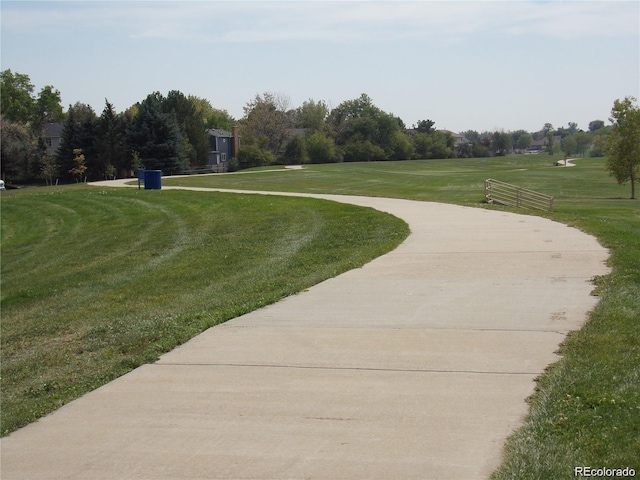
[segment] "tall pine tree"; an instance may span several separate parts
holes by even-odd
[[[144,168],[147,169],[162,170],[163,174],[167,175],[183,173],[188,167],[187,156],[185,150],[185,139],[177,122],[175,112],[165,113],[163,109],[164,97],[158,92],[154,92],[138,105],[138,112],[131,125],[127,130],[127,136],[130,150],[138,152]]]
[[[92,108],[88,105],[77,103],[70,107],[63,128],[61,135],[60,145],[56,153],[56,162],[61,178],[69,179],[73,179],[73,175],[69,171],[75,168],[74,157],[75,159],[74,150],[81,149],[85,157],[87,169],[87,175],[89,179],[101,179],[100,167],[96,165],[96,157],[94,145],[96,124],[97,118]]]
[[[195,102],[177,90],[171,90],[162,103],[162,108],[165,113],[169,114],[174,113],[179,126],[185,140],[185,149],[190,165],[206,165],[210,148],[203,118],[198,112]]]
[[[97,122],[96,132],[95,147],[97,158],[97,163],[104,178],[110,178],[118,173],[123,176],[128,176],[130,172],[131,168],[130,154],[126,143],[125,130],[126,115],[116,114],[115,110],[112,104],[105,100],[105,107],[100,117]]]

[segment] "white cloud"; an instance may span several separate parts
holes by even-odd
[[[511,5],[511,12],[507,21],[502,22],[503,31],[508,34],[525,35],[569,39],[608,37],[638,36],[639,32],[640,9],[637,2],[567,1],[565,2],[525,3],[516,3]]]
[[[231,42],[235,43],[289,41],[357,42],[374,41],[390,35],[441,40],[470,37],[474,35],[496,32],[508,35],[522,35],[564,38],[600,37],[638,35],[638,2],[606,2],[584,1],[551,2],[445,1],[364,1],[230,2],[205,1],[177,2],[159,1],[139,2],[12,2],[2,1],[2,28],[38,31],[54,31],[64,28],[87,32],[106,29],[137,38],[158,38],[204,42]]]

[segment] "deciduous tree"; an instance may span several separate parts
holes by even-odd
[[[517,149],[521,150],[525,150],[529,148],[533,140],[531,134],[523,130],[517,130],[511,133],[512,141],[512,145]]]
[[[2,118],[0,121],[0,164],[3,177],[13,180],[20,180],[24,181],[29,180],[36,175],[37,171],[38,160],[41,154],[36,138],[26,124],[12,122]]]
[[[351,162],[360,162],[380,160],[386,160],[386,155],[384,149],[368,140],[355,139],[348,142],[343,148],[343,155],[344,161]]]
[[[69,170],[69,172],[77,182],[79,182],[86,178],[85,175],[87,168],[85,161],[85,157],[82,152],[82,149],[74,149],[73,152],[74,157],[73,159],[74,167]]]
[[[305,143],[307,155],[311,163],[325,163],[336,162],[338,159],[336,152],[335,144],[333,140],[321,132],[317,131],[305,137]]]
[[[208,115],[206,119],[205,126],[208,129],[222,129],[227,131],[231,131],[232,127],[239,123],[226,110],[224,110],[213,108],[209,115]]]
[[[274,156],[279,153],[288,136],[288,131],[292,126],[291,117],[287,114],[289,102],[288,97],[270,92],[266,92],[262,95],[256,94],[255,98],[249,102],[243,107],[244,111],[244,117],[241,121],[243,144],[258,144],[261,138],[267,138],[267,143],[266,147]]]
[[[554,135],[552,130],[551,130],[546,133],[546,140],[545,144],[547,148],[547,151],[549,155],[553,155],[553,154],[555,150],[555,142]]]
[[[18,73],[14,73],[9,69],[0,72],[0,100],[2,107],[2,116],[6,119],[15,122],[26,124],[31,121],[34,109],[34,103],[33,95],[34,87],[28,75]]]
[[[591,136],[589,133],[582,131],[578,131],[575,136],[577,145],[576,153],[583,156],[591,144],[592,142]]]
[[[48,185],[53,185],[53,179],[58,177],[58,168],[55,161],[54,157],[50,155],[46,155],[42,158],[41,167],[41,174],[44,179]]]
[[[305,163],[307,158],[305,144],[303,137],[300,135],[291,135],[286,144],[285,143],[284,151],[281,157],[284,163],[290,165]]]
[[[590,157],[598,158],[599,157],[604,157],[606,148],[606,138],[600,135],[596,135],[593,140],[592,148],[590,152]]]
[[[329,108],[323,100],[317,101],[310,99],[307,101],[303,102],[303,105],[297,108],[296,111],[295,121],[296,127],[307,129],[313,132],[326,130],[326,123],[325,123],[329,113]]]
[[[383,111],[375,105],[369,96],[363,93],[356,99],[344,101],[331,111],[328,120],[329,124],[335,133],[336,143],[343,149],[345,161],[373,160],[389,159],[393,154],[393,140],[400,127],[397,117]]]
[[[414,146],[410,139],[404,131],[399,130],[395,132],[391,140],[391,146],[392,152],[390,156],[390,160],[404,160],[411,159],[413,155],[414,151]]]
[[[606,168],[615,179],[621,184],[631,183],[631,199],[635,199],[635,184],[640,174],[640,107],[636,104],[637,98],[628,96],[623,100],[615,100],[610,120],[613,124],[612,131],[608,138],[607,147],[608,159],[606,163]]]
[[[64,118],[63,109],[61,103],[61,97],[60,92],[51,85],[48,85],[42,88],[34,102],[33,117],[33,125],[34,131],[40,132],[45,123],[63,122]]]
[[[257,144],[245,144],[240,147],[238,154],[238,160],[240,168],[243,169],[257,167],[271,164],[275,162],[275,157],[269,150],[262,148]]]
[[[434,128],[435,122],[433,121],[428,119],[426,120],[419,120],[416,125],[416,131],[420,133],[425,133],[427,134],[432,133],[436,130]]]
[[[440,159],[451,158],[454,153],[448,142],[448,135],[440,131],[436,131],[430,134],[424,133],[419,133],[414,136],[413,139],[416,157],[422,159]]]
[[[570,156],[577,152],[578,145],[575,133],[564,137],[561,141],[561,149],[564,154],[565,160]]]
[[[512,148],[512,143],[511,136],[507,133],[503,131],[497,131],[492,134],[491,141],[491,149],[499,156],[503,156],[507,154]]]

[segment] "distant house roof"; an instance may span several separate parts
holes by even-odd
[[[547,137],[544,137],[537,140],[532,141],[532,145],[538,145],[545,146],[548,142],[548,141]],[[560,142],[562,137],[558,135],[557,136],[553,136],[553,143]]]
[[[458,139],[464,139],[464,137],[463,135],[452,131],[446,130],[437,130],[439,131],[446,134],[450,134],[453,138]]]
[[[217,137],[223,137],[232,138],[232,133],[228,131],[220,129],[209,129],[207,134]]]
[[[442,133],[451,135],[458,143],[468,141],[463,135],[449,130],[434,130]],[[405,129],[405,133],[409,135],[409,136],[413,136],[420,132],[417,129],[413,128],[409,129]]]
[[[61,123],[46,123],[44,126],[44,138],[52,138],[61,137],[62,132],[64,125]]]

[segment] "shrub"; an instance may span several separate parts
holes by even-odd
[[[305,138],[306,152],[311,163],[330,163],[338,161],[338,157],[336,154],[335,144],[333,140],[320,132],[315,132]]]
[[[358,162],[380,160],[385,160],[386,156],[384,150],[379,146],[374,144],[367,140],[368,141],[360,141],[350,142],[345,145],[343,154],[344,158],[344,161],[351,162]]]
[[[271,164],[275,162],[275,157],[271,152],[256,145],[244,145],[239,149],[237,158],[240,169],[252,168]]]
[[[283,153],[281,157],[282,162],[287,165],[300,164],[305,163],[307,155],[306,154],[305,143],[303,139],[300,135],[292,135],[287,142]]]
[[[411,159],[414,152],[414,148],[412,143],[409,137],[405,133],[398,131],[393,136],[391,140],[391,146],[392,150],[391,159],[394,160],[404,160]]]

